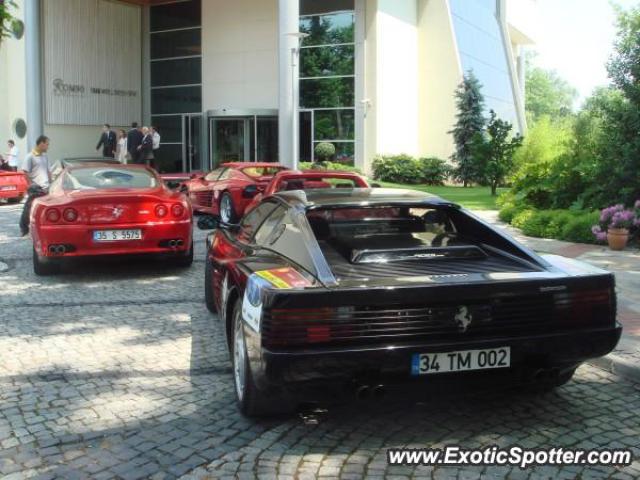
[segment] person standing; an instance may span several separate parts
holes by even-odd
[[[118,137],[116,151],[116,159],[123,164],[127,164],[127,135],[124,130],[120,129],[118,132]]]
[[[95,150],[99,150],[102,145],[103,156],[113,158],[115,153],[116,147],[116,134],[111,129],[110,124],[104,124],[103,128],[103,132],[97,145]]]
[[[6,153],[6,161],[8,165],[10,171],[16,172],[19,164],[19,159],[18,161],[19,154],[19,150],[14,141],[11,138],[8,142],[8,153]]]
[[[141,163],[141,156],[139,147],[142,143],[143,135],[140,128],[138,126],[137,122],[132,122],[131,128],[127,134],[127,144],[128,160],[132,163],[136,164]]]
[[[146,126],[142,128],[143,138],[141,143],[138,147],[139,152],[140,150],[140,155],[144,163],[154,169],[153,139],[151,130]]]
[[[159,149],[161,140],[161,137],[157,130],[156,126],[151,126],[151,132],[153,143],[153,150],[155,151]]]
[[[28,234],[31,208],[34,199],[47,194],[51,181],[51,175],[49,161],[47,155],[50,141],[48,137],[42,135],[37,138],[35,147],[25,158],[21,168],[26,175],[30,183],[28,190],[28,198],[24,206],[20,221],[20,229],[23,237]]]

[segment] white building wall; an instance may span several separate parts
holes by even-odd
[[[420,96],[419,121],[419,150],[421,156],[433,156],[445,159],[450,157],[454,149],[451,135],[449,133],[455,121],[456,108],[454,92],[462,77],[462,72],[447,0],[419,0],[419,44],[420,70],[419,74]]]
[[[375,70],[377,76],[375,96],[372,100],[376,110],[376,121],[375,132],[366,131],[375,134],[376,154],[393,154],[404,153],[415,155],[419,154],[418,141],[419,135],[418,128],[419,120],[418,49],[417,0],[378,0],[375,22],[376,37]]]
[[[203,0],[202,5],[202,79],[203,110],[218,109],[269,108],[274,109],[278,108],[278,9],[277,0]]]
[[[29,149],[26,138],[20,140],[13,130],[13,123],[19,118],[26,121],[25,58],[25,43],[24,36],[19,40],[12,37],[3,39],[0,48],[0,155],[6,153],[7,148],[6,141],[13,138],[20,151],[21,160]],[[17,8],[12,11],[13,15],[20,20],[24,20],[24,0],[15,0]]]

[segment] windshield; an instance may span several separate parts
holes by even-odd
[[[273,167],[269,166],[267,167],[247,167],[242,169],[242,172],[248,176],[253,178],[257,178],[267,176],[272,176],[281,171],[284,170],[284,167]]]
[[[336,175],[327,174],[322,176],[314,175],[297,175],[283,178],[276,187],[276,191],[289,190],[302,190],[315,189],[338,188],[366,188],[367,184],[362,179],[336,176]]]
[[[149,171],[142,169],[124,169],[116,168],[103,167],[99,168],[82,168],[69,171],[64,178],[63,189],[70,190],[104,189],[119,188],[149,188],[156,187],[158,183],[155,177]]]

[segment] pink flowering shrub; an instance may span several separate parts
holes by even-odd
[[[634,209],[626,209],[624,205],[620,204],[614,205],[601,210],[600,215],[599,224],[593,225],[592,232],[598,242],[606,242],[606,233],[609,228],[622,228],[631,230],[640,227],[640,199],[634,203]]]

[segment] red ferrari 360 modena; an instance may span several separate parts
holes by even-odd
[[[33,243],[33,267],[37,276],[55,273],[59,268],[61,259],[70,257],[141,254],[167,254],[177,266],[186,267],[193,262],[192,211],[188,199],[181,193],[168,189],[155,171],[145,166],[133,165],[93,164],[68,167],[52,184],[48,195],[36,199],[33,204],[30,221]]]
[[[203,213],[219,216],[222,222],[229,223],[235,223],[242,215],[246,207],[257,193],[263,190],[275,174],[287,169],[284,165],[275,163],[241,162],[224,163],[218,168],[206,174],[198,175],[183,184],[183,190],[191,199],[194,210]]]
[[[0,199],[5,199],[10,203],[18,203],[25,197],[28,186],[27,178],[24,173],[20,172],[0,171]]]

